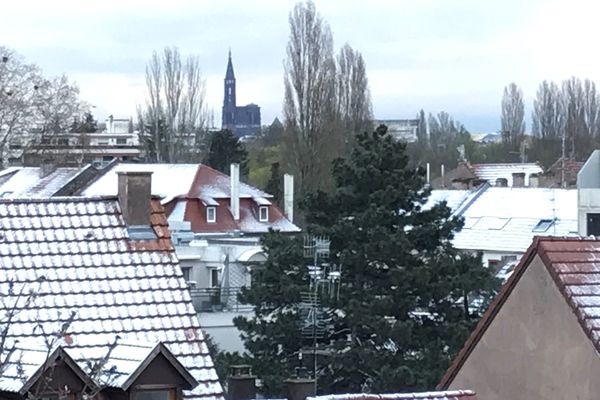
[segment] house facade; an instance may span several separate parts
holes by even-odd
[[[286,206],[283,211],[274,202],[272,196],[239,180],[239,166],[233,165],[230,177],[203,164],[116,164],[104,171],[103,175],[83,189],[81,193],[87,196],[114,195],[118,174],[124,172],[147,171],[152,173],[152,193],[160,197],[172,235],[177,256],[180,262],[184,278],[189,284],[193,303],[200,316],[203,328],[214,337],[222,348],[229,351],[243,351],[242,343],[232,321],[234,317],[252,311],[237,302],[237,294],[242,287],[250,284],[251,270],[266,259],[260,244],[260,237],[271,229],[291,234],[299,233],[300,229],[293,223],[293,182],[290,175],[286,179]]]
[[[596,261],[600,255],[600,241],[594,239],[538,237],[534,241],[457,356],[440,383],[439,389],[449,389],[468,386],[476,391],[481,398],[494,400],[499,399],[529,400],[557,398],[595,399],[600,388],[600,381],[596,378],[600,372],[600,337],[597,330],[600,325],[597,310],[600,303],[600,270]]]

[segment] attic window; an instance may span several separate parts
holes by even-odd
[[[171,394],[172,390],[165,389],[167,390],[142,390],[135,392],[135,395],[133,396],[134,400],[169,400],[172,396]]]
[[[555,220],[553,219],[541,219],[537,224],[532,230],[532,232],[545,232],[554,224]]]
[[[216,223],[216,207],[212,206],[208,206],[206,209],[206,219],[207,223]]]
[[[269,211],[268,206],[260,206],[259,209],[259,222],[268,222],[269,218]]]

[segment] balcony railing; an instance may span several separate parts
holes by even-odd
[[[197,312],[220,312],[224,311],[237,312],[249,311],[253,308],[250,305],[242,304],[238,301],[238,294],[242,287],[232,287],[220,288],[190,288],[190,293],[193,304]]]

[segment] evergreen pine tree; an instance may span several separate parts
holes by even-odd
[[[375,393],[433,388],[494,294],[498,284],[489,271],[483,267],[479,256],[460,253],[451,244],[452,235],[462,224],[443,203],[432,207],[424,207],[430,192],[424,184],[423,170],[410,168],[404,144],[393,140],[382,125],[375,132],[359,134],[350,157],[334,161],[335,190],[331,193],[320,192],[309,195],[303,202],[311,233],[328,236],[331,240],[331,262],[342,266],[342,282],[339,297],[327,296],[320,299],[331,315],[327,336],[319,345],[326,353],[319,360],[318,382],[320,391],[327,393],[369,391]],[[294,358],[303,344],[299,337],[298,293],[308,287],[303,259],[296,254],[301,245],[297,239],[272,234],[265,243],[268,259],[266,266],[253,280],[252,287],[244,292],[242,300],[255,306],[256,318],[235,321],[241,330],[256,372],[266,382],[282,381],[293,374]],[[268,395],[281,395],[274,385],[265,385]],[[266,371],[269,379],[260,375]]]
[[[224,173],[229,174],[230,166],[231,163],[240,163],[240,175],[248,177],[248,154],[242,143],[239,140],[230,130],[226,129],[214,132],[211,136],[210,141],[209,151],[203,163],[215,169]]]

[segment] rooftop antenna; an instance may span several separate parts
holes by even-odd
[[[329,316],[327,311],[321,304],[320,299],[327,296],[331,299],[339,299],[341,280],[341,266],[336,265],[329,262],[330,252],[330,241],[329,237],[308,235],[304,237],[304,256],[308,263],[307,267],[310,279],[309,290],[301,293],[302,301],[300,305],[302,320],[300,328],[303,339],[310,340],[312,345],[311,351],[313,359],[312,371],[316,394],[317,386],[317,378],[318,362],[317,357],[318,341],[325,338],[328,328]]]

